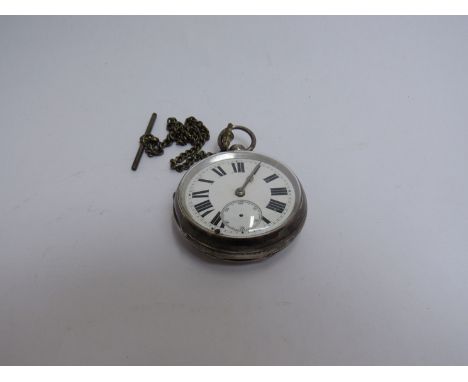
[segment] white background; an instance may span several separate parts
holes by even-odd
[[[2,18],[0,24],[0,364],[468,364],[468,73],[468,22],[466,18],[360,18],[356,17],[296,18],[220,18]],[[168,160],[184,148],[172,146],[163,158],[144,158],[137,173],[129,171],[139,140],[153,111],[160,113],[154,133],[164,136],[165,118],[195,116],[209,127],[213,135],[206,149],[216,151],[216,134],[230,122],[252,127],[258,137],[257,151],[275,157],[294,169],[304,185],[309,203],[309,217],[301,234],[289,248],[264,263],[236,266],[211,263],[193,253],[181,239],[172,221],[172,195],[182,175],[169,171]]]

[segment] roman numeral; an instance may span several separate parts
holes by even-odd
[[[216,167],[218,168],[213,168],[212,171],[214,171],[217,175],[222,176],[226,175],[226,173],[223,169],[222,167],[218,166]]]
[[[282,202],[278,201],[274,199],[270,199],[270,200],[267,206],[265,207],[267,208],[277,212],[282,213],[284,210],[286,206],[286,204]]]
[[[197,212],[201,213],[203,211],[214,207],[212,205],[210,201],[211,200],[207,200],[205,201],[204,201],[195,205],[194,206],[197,211]]]
[[[209,214],[214,211],[213,209],[211,210],[209,210],[205,212],[202,214],[200,215],[203,217],[207,216]]]
[[[218,224],[221,220],[220,212],[218,212],[211,221],[211,225],[212,224],[216,226],[218,225]]]
[[[192,192],[192,195],[191,193],[192,198],[201,198],[208,197],[209,190],[201,190],[203,191]]]
[[[202,178],[198,179],[198,181],[212,184],[213,182],[214,184],[214,181],[205,179],[200,179]]]
[[[236,163],[232,162],[231,164],[235,173],[240,172],[245,172],[244,162],[237,162]]]
[[[271,223],[270,220],[269,221],[266,217],[262,216],[262,220],[267,224],[270,224]]]
[[[287,195],[288,193],[286,187],[281,187],[277,188],[271,188],[271,194],[272,196],[277,195]]]
[[[278,178],[279,176],[277,174],[273,174],[263,179],[266,183],[268,183]]]

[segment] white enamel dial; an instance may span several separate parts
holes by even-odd
[[[200,226],[222,236],[233,237],[237,238],[259,236],[279,228],[286,222],[294,207],[296,195],[291,181],[282,171],[271,164],[259,160],[246,158],[238,159],[231,158],[218,161],[191,173],[183,198],[185,206],[192,219]]]

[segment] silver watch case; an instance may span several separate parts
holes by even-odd
[[[175,221],[183,235],[202,253],[218,260],[234,262],[250,262],[262,260],[285,248],[296,237],[303,227],[307,213],[307,203],[304,191],[297,177],[285,166],[279,162],[267,156],[250,151],[231,151],[215,154],[203,160],[188,170],[181,180],[173,198],[173,205]],[[193,174],[212,164],[227,159],[252,159],[267,163],[281,170],[290,180],[294,188],[296,199],[291,213],[285,222],[275,229],[263,235],[253,237],[241,238],[227,237],[206,229],[193,220],[183,201],[185,192]]]

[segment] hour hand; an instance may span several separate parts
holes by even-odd
[[[261,162],[259,162],[248,176],[241,187],[237,188],[235,191],[235,195],[239,197],[241,197],[245,196],[245,189],[247,185],[253,178],[256,173],[259,169],[261,165]]]

